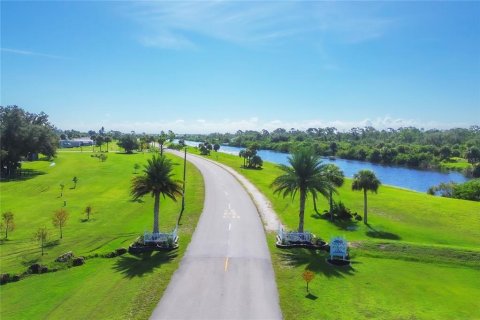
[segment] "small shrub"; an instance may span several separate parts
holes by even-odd
[[[10,276],[7,272],[6,274],[1,274],[0,277],[0,284],[3,284],[1,285],[8,283],[10,280]]]
[[[119,256],[124,254],[127,253],[127,249],[125,248],[119,248],[115,250],[116,255]]]
[[[40,272],[42,266],[40,264],[36,263],[34,264],[33,264],[28,268],[30,269],[28,269],[30,273],[35,274],[41,273]]]
[[[74,257],[74,255],[72,251],[69,251],[59,256],[55,261],[58,262],[66,262],[70,260]]]
[[[362,216],[360,215],[356,215],[355,218],[356,221],[362,221]]]
[[[46,266],[40,266],[39,273],[47,273],[48,271],[48,267]]]
[[[76,257],[78,258],[73,259],[72,264],[74,266],[80,266],[84,264],[85,263],[85,259],[82,257]]]
[[[11,282],[16,282],[20,280],[21,279],[20,275],[14,275],[13,277],[12,275]]]
[[[109,258],[113,258],[117,256],[116,252],[109,252],[105,254],[104,257]]]

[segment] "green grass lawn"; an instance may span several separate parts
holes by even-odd
[[[472,166],[466,159],[457,157],[453,157],[448,160],[450,161],[442,161],[440,164],[440,168],[444,170],[453,170],[462,171]]]
[[[275,234],[269,234],[268,238],[278,285],[282,310],[285,319],[480,319],[480,313],[480,218],[480,203],[469,201],[436,197],[425,194],[388,186],[381,186],[377,195],[368,193],[369,205],[369,227],[362,222],[332,223],[319,217],[314,211],[311,201],[307,203],[305,217],[305,228],[318,236],[327,240],[336,235],[343,235],[350,241],[353,264],[349,268],[333,267],[325,263],[326,253],[302,249],[281,250],[274,246]],[[219,153],[213,153],[209,158],[229,165],[253,182],[271,201],[283,224],[290,229],[297,229],[299,200],[274,195],[270,183],[282,172],[273,164],[265,162],[263,170],[242,169],[240,157]],[[363,193],[351,191],[351,180],[347,178],[335,200],[340,200],[349,208],[363,216]],[[301,274],[306,268],[315,272],[316,277],[311,284],[311,295],[307,295]],[[319,205],[321,211],[328,208],[327,200],[321,199]]]
[[[53,167],[46,160],[23,164],[23,168],[31,170],[30,175],[19,181],[1,182],[1,211],[14,211],[16,228],[0,246],[1,272],[13,274],[25,271],[30,264],[37,262],[53,266],[54,259],[63,252],[72,251],[78,256],[89,256],[106,253],[120,247],[126,247],[145,231],[152,230],[153,216],[153,199],[149,196],[138,202],[132,202],[129,193],[130,182],[134,174],[134,163],[145,164],[151,154],[136,154],[132,155],[109,153],[106,163],[90,157],[91,153],[60,152]],[[203,207],[204,192],[202,176],[194,166],[187,164],[187,183],[186,206],[179,231],[180,237],[180,249],[170,253],[155,253],[151,256],[135,257],[128,254],[114,258],[89,258],[83,266],[41,275],[32,275],[18,282],[0,286],[1,319],[64,318],[83,319],[87,317],[121,319],[129,318],[146,319],[159,300],[187,247]],[[160,229],[166,231],[173,231],[182,201],[176,203],[162,198],[160,210]],[[62,207],[65,201],[70,216],[63,239],[59,240],[59,231],[53,227],[51,222],[53,211]],[[50,242],[43,258],[37,243],[31,239],[37,228],[44,226],[50,230]],[[93,217],[86,223],[83,210],[90,203],[93,207]],[[182,179],[183,169],[181,165],[175,167],[176,178]],[[77,176],[79,180],[77,187],[73,189],[72,176]],[[64,196],[60,197],[60,183],[65,183]],[[182,159],[169,155],[175,163],[183,164]]]

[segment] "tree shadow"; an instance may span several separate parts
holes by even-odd
[[[263,170],[263,167],[257,167],[253,168],[255,167],[250,167],[246,166],[246,167],[242,165],[241,164],[241,169],[250,170],[256,170],[258,171]]]
[[[367,223],[366,225],[370,230],[366,232],[366,234],[368,237],[380,239],[397,240],[401,240],[401,237],[398,235],[393,233],[377,230]]]
[[[321,273],[328,277],[338,277],[342,278],[346,276],[353,276],[356,271],[351,265],[339,267],[330,265],[326,261],[328,255],[326,252],[318,250],[313,250],[301,248],[296,248],[292,249],[281,249],[282,251],[278,253],[284,264],[295,267],[304,266],[306,270],[312,271],[316,273]]]
[[[56,240],[50,241],[45,244],[44,247],[45,248],[55,247],[56,246],[60,244],[60,239],[58,239]]]
[[[306,298],[314,301],[318,299],[318,296],[311,294],[313,293],[309,293],[304,297]]]
[[[127,278],[141,277],[146,274],[151,273],[157,268],[160,268],[162,265],[170,262],[177,257],[178,253],[174,251],[165,252],[145,253],[134,256],[121,256],[113,268],[118,272],[122,273]]]
[[[350,219],[348,220],[337,218],[332,221],[330,217],[329,213],[322,213],[324,214],[317,213],[316,213],[309,215],[313,218],[317,220],[324,220],[329,222],[335,225],[339,230],[348,231],[355,231],[358,229],[358,225],[359,221],[354,220]]]
[[[128,200],[131,202],[142,203],[146,202],[142,199],[140,198],[136,199],[132,199]]]
[[[354,231],[358,229],[358,221],[335,219],[337,220],[331,221],[339,230],[350,231]]]
[[[28,267],[36,263],[41,259],[37,257],[38,258],[35,258],[23,259],[21,263],[23,266]]]
[[[324,219],[322,215],[318,213],[314,213],[310,215],[311,217],[318,220],[323,219]]]
[[[23,181],[32,179],[40,175],[44,175],[47,172],[30,169],[21,169],[15,176],[11,177],[3,177],[0,179],[0,183],[3,183],[17,181]]]

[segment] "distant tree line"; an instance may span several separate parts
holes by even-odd
[[[181,137],[187,140],[202,141],[213,141],[223,144],[240,147],[248,147],[254,144],[259,148],[284,152],[289,152],[298,147],[312,147],[319,156],[333,156],[346,159],[365,161],[390,165],[401,165],[418,168],[438,168],[441,162],[455,157],[464,158],[473,165],[480,162],[480,126],[473,126],[469,128],[457,128],[445,130],[432,129],[426,130],[413,127],[406,127],[395,129],[378,130],[372,127],[356,128],[343,132],[333,127],[321,128],[310,128],[304,131],[293,129],[287,130],[280,128],[270,132],[266,130],[258,131],[238,131],[234,134],[228,133],[224,134],[216,133],[205,135],[185,135]]]

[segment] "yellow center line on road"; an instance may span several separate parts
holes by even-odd
[[[229,259],[230,258],[226,257],[224,267],[224,272],[226,272],[228,268],[228,263]]]

